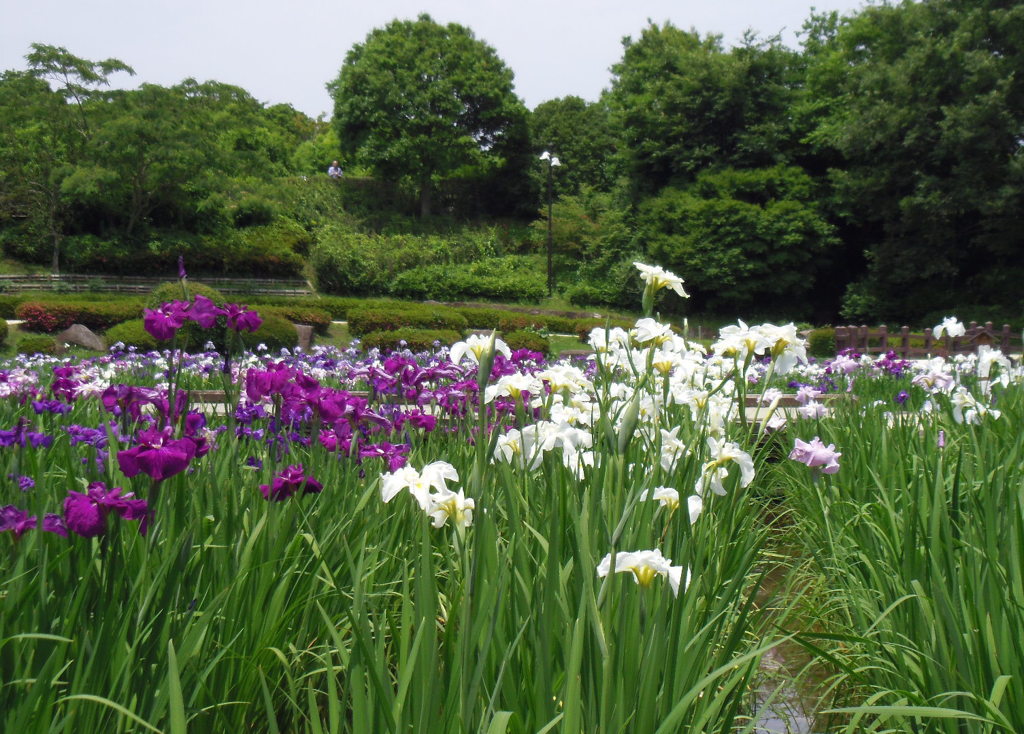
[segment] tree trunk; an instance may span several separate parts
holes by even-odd
[[[420,196],[420,217],[423,218],[430,216],[431,212],[432,195],[431,184],[429,179],[421,185]]]

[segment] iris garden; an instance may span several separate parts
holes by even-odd
[[[327,349],[237,352],[232,334],[258,328],[259,315],[241,305],[219,307],[199,296],[146,312],[146,328],[161,340],[188,324],[226,331],[227,353],[136,352],[116,346],[99,359],[19,357],[0,369],[0,715],[4,731],[33,732],[678,732],[760,731],[793,684],[813,692],[813,731],[1014,732],[1024,730],[1024,443],[1020,368],[999,352],[914,362],[849,354],[815,363],[793,325],[730,325],[709,349],[654,317],[658,298],[686,297],[681,278],[641,263],[646,315],[631,329],[595,328],[590,359],[550,361],[536,352],[510,350],[495,333],[422,353]],[[762,661],[778,650],[800,650],[803,669],[771,674]]]

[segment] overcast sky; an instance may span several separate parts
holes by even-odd
[[[66,47],[72,54],[92,60],[115,57],[135,68],[136,77],[115,80],[117,86],[132,87],[143,81],[169,86],[189,77],[238,85],[266,104],[288,103],[314,117],[333,108],[324,84],[336,77],[347,51],[370,31],[396,18],[411,19],[426,11],[439,23],[457,22],[473,30],[477,38],[489,43],[515,74],[516,92],[531,109],[546,100],[571,94],[594,101],[610,83],[609,67],[621,58],[623,36],[637,37],[648,20],[721,35],[730,46],[749,28],[764,36],[780,34],[787,45],[798,47],[797,33],[812,9],[853,12],[866,3],[856,0],[516,0],[0,0],[0,70],[25,68],[24,56],[33,42]]]

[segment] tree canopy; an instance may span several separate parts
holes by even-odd
[[[422,214],[429,214],[434,187],[447,178],[480,176],[493,170],[522,164],[521,158],[528,154],[525,124],[526,110],[513,91],[513,74],[488,44],[476,39],[470,30],[457,24],[440,25],[424,14],[414,21],[398,20],[374,31],[349,51],[337,78],[328,85],[335,101],[334,123],[346,159],[368,167],[385,180],[408,182],[419,194]]]

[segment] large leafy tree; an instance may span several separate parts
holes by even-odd
[[[851,317],[912,318],[930,310],[971,303],[995,303],[1019,309],[1023,270],[1019,236],[1024,227],[1024,37],[1024,4],[1002,0],[928,0],[869,8],[830,27],[819,22],[809,50],[809,89],[825,108],[812,142],[836,152],[838,160],[832,171],[838,197],[847,212],[846,234],[855,239],[867,257],[867,274],[848,294],[845,313]]]
[[[59,272],[62,247],[72,215],[72,199],[67,192],[67,181],[81,162],[93,133],[93,113],[111,74],[116,72],[135,73],[121,60],[90,61],[71,54],[66,48],[34,43],[27,57],[28,69],[23,72],[6,72],[0,80],[0,169],[4,170],[0,187],[0,219],[16,221],[18,234],[50,245],[52,271]]]
[[[580,193],[581,187],[588,186],[601,191],[608,191],[614,182],[614,155],[616,143],[608,108],[604,101],[589,103],[577,96],[567,96],[546,101],[538,105],[530,116],[530,135],[535,154],[546,150],[559,158],[562,165],[554,182],[554,194],[559,195],[575,195]]]
[[[526,173],[523,157],[528,155],[524,107],[513,91],[513,74],[488,44],[476,39],[470,30],[458,24],[440,25],[424,14],[414,21],[398,20],[374,31],[349,51],[337,78],[327,86],[335,99],[334,122],[346,160],[370,167],[381,178],[410,185],[418,194],[421,214],[430,214],[433,194],[441,181],[457,177],[501,179],[500,170],[510,168]]]
[[[639,198],[669,186],[686,186],[709,166],[760,167],[790,162],[795,141],[789,111],[801,82],[799,56],[772,39],[762,43],[751,37],[734,49],[724,51],[719,37],[698,35],[667,24],[648,26],[637,40],[625,38],[623,59],[611,68],[615,77],[607,99],[621,137],[621,151],[634,191]]]

